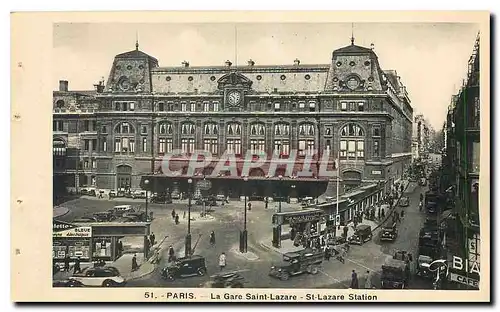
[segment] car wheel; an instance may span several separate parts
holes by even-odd
[[[173,274],[168,274],[166,277],[168,280],[173,281],[175,280],[175,276],[174,278]]]
[[[289,274],[286,272],[285,272],[281,274],[280,279],[283,281],[285,281],[289,279]]]
[[[199,276],[204,276],[206,272],[206,269],[202,268],[199,268],[197,272]]]
[[[106,280],[103,282],[103,286],[105,287],[109,287],[113,286],[113,282],[110,280]]]
[[[314,268],[313,266],[310,273],[314,275],[318,273],[319,271],[319,269],[318,268],[314,266]]]

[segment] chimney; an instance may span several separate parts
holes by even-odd
[[[232,63],[231,61],[227,60],[226,59],[225,64],[227,67],[231,67]]]
[[[370,47],[372,51],[373,49],[374,51],[374,43],[371,43]]]
[[[182,63],[182,66],[187,68],[188,66],[189,68],[189,62],[184,60]]]
[[[300,61],[297,57],[294,61],[294,65],[296,66],[300,65]]]
[[[68,81],[64,80],[60,80],[59,83],[59,91],[67,92],[68,90]]]
[[[255,64],[255,62],[251,59],[249,60],[248,61],[248,66],[254,66]]]
[[[103,92],[105,87],[103,81],[99,81],[99,83],[94,85],[95,89],[97,93],[101,93]]]

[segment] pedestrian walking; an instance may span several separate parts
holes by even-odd
[[[367,269],[366,274],[367,274],[365,282],[365,289],[371,289],[373,288],[372,281],[372,275],[370,271],[368,270]]]
[[[357,273],[356,274],[355,270],[352,270],[351,278],[351,282],[350,287],[352,289],[358,289],[359,287]]]
[[[343,231],[343,236],[347,238],[348,232],[348,226],[344,226]]]
[[[155,243],[155,235],[153,231],[150,235],[150,243],[152,247]]]
[[[80,257],[79,257],[75,260],[74,269],[74,274],[79,273],[81,273],[82,269],[81,271],[80,262]]]
[[[64,260],[64,270],[65,272],[69,272],[70,268],[70,259],[68,254],[66,254]]]
[[[171,212],[172,218],[174,221],[175,219],[176,214],[175,210],[176,209],[172,209],[172,214]]]
[[[224,252],[222,252],[222,253],[219,257],[219,266],[221,271],[225,268],[226,264],[226,256]]]
[[[172,245],[170,245],[168,253],[169,255],[168,262],[171,262],[175,260],[175,252]]]
[[[419,211],[422,211],[423,204],[421,200],[419,203]]]
[[[324,247],[326,245],[325,240],[325,235],[324,235],[322,236],[321,237],[321,246]]]
[[[138,266],[136,254],[135,253],[132,259],[132,269],[131,271],[133,272],[137,270],[138,270]]]
[[[400,216],[401,214],[401,219],[404,218],[405,211],[403,210],[401,210]]]
[[[186,219],[186,211],[184,211],[183,214],[183,219]]]
[[[248,203],[248,210],[251,211],[252,204],[250,203]]]
[[[268,198],[266,195],[265,200],[265,209],[268,209]]]
[[[329,261],[331,256],[331,253],[329,248],[328,245],[325,249],[324,253],[324,257],[326,261]]]
[[[175,216],[175,224],[178,225],[179,223],[179,216],[177,213]]]
[[[382,219],[385,218],[385,212],[383,208],[381,208],[381,217]]]
[[[380,221],[381,217],[381,210],[380,206],[377,210],[377,217]]]
[[[213,247],[214,246],[216,242],[215,239],[215,234],[213,230],[212,230],[210,234],[210,243]]]

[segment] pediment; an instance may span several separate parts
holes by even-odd
[[[228,86],[233,87],[241,87],[250,88],[253,82],[250,79],[243,75],[234,71],[223,76],[217,81],[218,83],[218,87],[219,89],[223,89]]]

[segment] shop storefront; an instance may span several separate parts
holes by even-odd
[[[56,261],[63,261],[67,256],[73,260],[79,258],[83,261],[91,261],[91,255],[92,227],[88,226],[79,226],[55,220],[53,222],[53,259]]]
[[[98,260],[113,261],[120,257],[119,242],[121,238],[133,236],[144,237],[144,252],[146,256],[148,252],[146,240],[150,233],[150,223],[134,223],[130,222],[124,223],[103,222],[95,223],[78,223],[72,224],[54,220],[53,223],[53,260],[57,262],[63,262],[67,254],[71,261],[79,257],[81,262],[89,262]]]
[[[290,239],[294,240],[296,235],[299,237],[306,237],[310,239],[314,239],[320,235],[320,223],[324,218],[323,210],[318,209],[308,209],[303,211],[285,212],[277,213],[272,216],[273,232],[273,245],[278,248],[281,244],[281,240],[290,238]],[[282,236],[282,227],[289,224],[290,228],[290,232]]]

